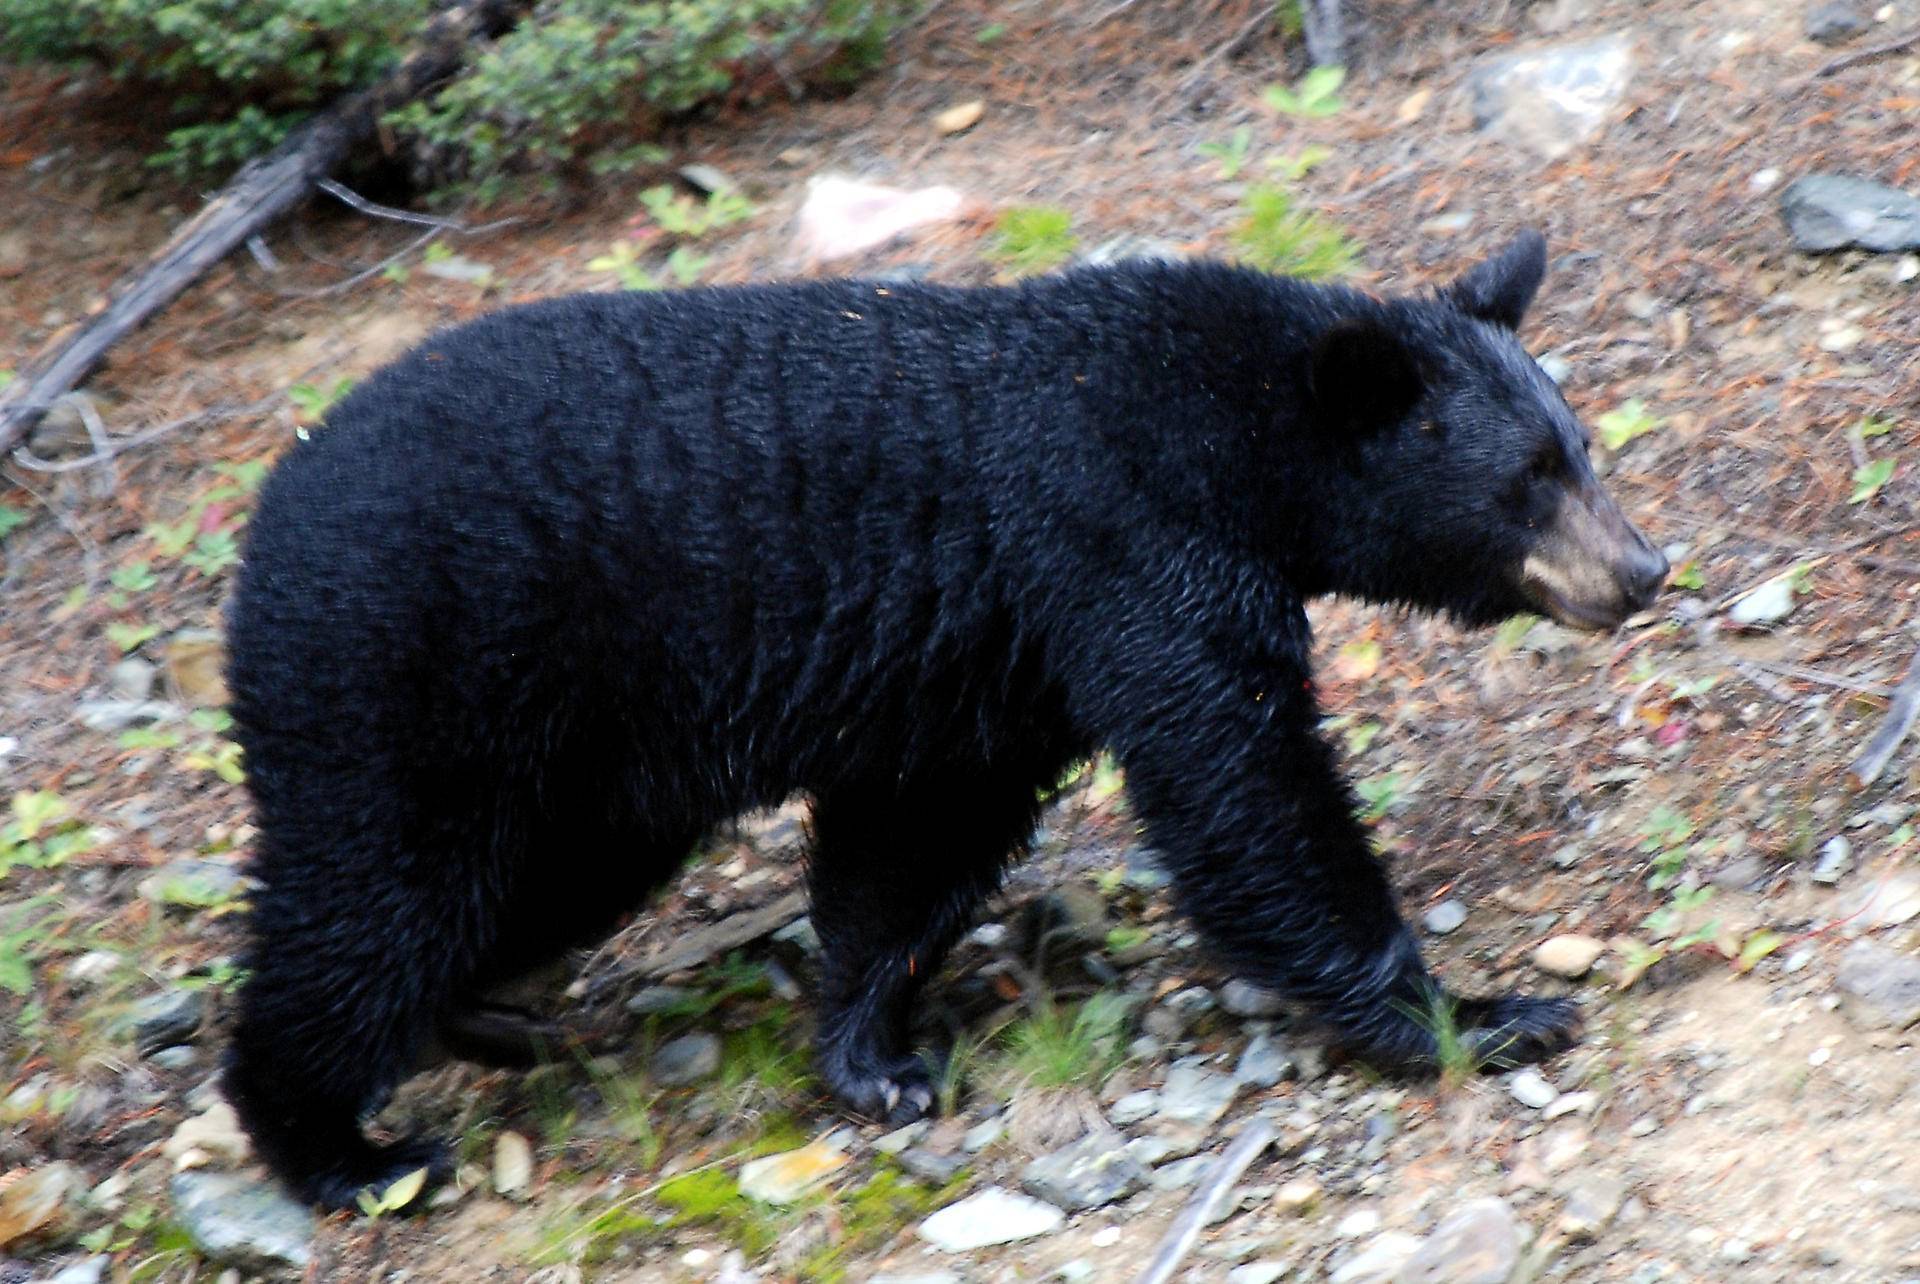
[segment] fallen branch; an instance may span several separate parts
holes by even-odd
[[[1249,1123],[1210,1171],[1207,1180],[1166,1233],[1150,1265],[1137,1279],[1136,1284],[1166,1284],[1220,1207],[1236,1181],[1275,1138],[1275,1128],[1266,1120],[1256,1119]]]
[[[1877,779],[1908,735],[1920,711],[1920,653],[1916,653],[1904,678],[1896,690],[1885,720],[1865,748],[1848,769],[1848,776],[1856,788],[1864,789]]]
[[[809,896],[803,891],[794,891],[756,910],[733,914],[707,927],[680,933],[675,942],[646,956],[628,975],[643,980],[656,980],[676,972],[701,965],[779,930],[807,913]]]
[[[1827,77],[1850,68],[1920,47],[1920,29],[1916,29],[1892,41],[1835,58],[1815,71],[1808,79],[1815,80]]]
[[[516,20],[527,0],[464,0],[442,10],[428,25],[416,49],[382,82],[343,100],[301,125],[277,149],[244,165],[200,212],[179,228],[147,263],[122,277],[76,329],[57,335],[25,364],[17,379],[0,393],[0,454],[9,451],[57,400],[92,372],[113,345],[164,307],[209,268],[302,200],[359,144],[374,133],[380,120],[390,111],[416,98],[463,65],[470,41],[499,34]]]

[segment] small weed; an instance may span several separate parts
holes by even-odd
[[[1247,189],[1243,204],[1245,215],[1233,234],[1243,262],[1265,271],[1316,280],[1343,275],[1356,265],[1359,247],[1338,226],[1312,212],[1296,208],[1292,197],[1285,188],[1272,184],[1254,184]]]
[[[1271,85],[1263,95],[1263,101],[1270,107],[1284,114],[1300,118],[1324,118],[1337,114],[1346,105],[1338,95],[1346,77],[1346,68],[1335,66],[1313,68],[1293,87]]]
[[[1342,736],[1348,753],[1354,757],[1365,753],[1382,729],[1380,723],[1370,721],[1347,728]]]
[[[989,45],[999,40],[1006,34],[1007,26],[1003,23],[995,22],[982,27],[974,36],[976,43],[983,45]]]
[[[661,288],[656,277],[640,265],[641,250],[633,240],[623,240],[613,244],[608,253],[589,260],[587,266],[590,271],[612,274],[623,289],[638,291],[653,291]]]
[[[42,790],[20,792],[13,795],[10,806],[12,819],[0,826],[0,880],[14,867],[48,869],[60,865],[73,856],[89,850],[95,845],[96,837],[92,829],[70,816],[70,805],[55,792]]]
[[[1329,148],[1318,145],[1309,145],[1297,153],[1269,158],[1265,163],[1273,178],[1282,182],[1293,182],[1302,178],[1333,155]]]
[[[753,1257],[769,1251],[777,1241],[789,1215],[759,1204],[742,1194],[733,1176],[717,1167],[690,1172],[664,1183],[653,1198],[672,1213],[666,1225],[674,1227],[688,1225],[718,1225],[729,1240]]]
[[[1396,1000],[1395,1007],[1404,1015],[1431,1034],[1435,1042],[1434,1062],[1443,1089],[1454,1090],[1474,1080],[1491,1060],[1480,1043],[1466,1038],[1459,1022],[1457,1000],[1437,988],[1428,994],[1424,1005]]]
[[[666,234],[687,239],[697,239],[721,228],[748,220],[755,214],[752,202],[737,192],[713,192],[703,202],[687,195],[676,193],[670,185],[659,184],[640,193],[640,201],[655,225]]]
[[[1664,425],[1664,419],[1651,413],[1643,399],[1636,397],[1628,400],[1615,409],[1597,417],[1594,423],[1602,442],[1610,451],[1617,451],[1636,438],[1652,433]]]
[[[12,505],[0,504],[0,541],[4,541],[9,534],[28,523],[29,515],[27,510]]]
[[[1000,265],[1008,277],[1020,277],[1042,272],[1067,260],[1077,248],[1078,239],[1071,230],[1072,216],[1067,210],[1052,206],[1027,206],[1004,209],[996,222],[994,242],[988,255]]]
[[[1356,782],[1354,788],[1363,804],[1362,819],[1368,823],[1374,823],[1403,808],[1411,791],[1407,788],[1403,772],[1389,771]]]
[[[1705,588],[1706,582],[1703,571],[1697,559],[1690,559],[1671,575],[1670,583],[1675,587],[1688,591],[1698,592]]]
[[[1874,460],[1857,468],[1852,475],[1853,487],[1848,502],[1855,505],[1867,503],[1890,481],[1898,462],[1890,456]]]
[[[329,388],[306,382],[297,383],[288,389],[287,396],[302,422],[310,425],[322,421],[327,411],[353,388],[353,380],[341,377]],[[431,262],[431,251],[435,248],[442,248],[437,242],[427,250]]]
[[[38,911],[52,910],[57,898],[49,893],[0,907],[0,989],[22,997],[33,992],[34,967],[51,935],[52,914]]]
[[[1047,1000],[1037,1011],[1009,1026],[1004,1040],[1008,1053],[1008,1071],[1019,1083],[1043,1090],[1082,1087],[1097,1088],[1124,1058],[1121,1038],[1133,1000],[1122,994],[1102,993],[1094,995],[1076,1009],[1066,1010]]]
[[[1227,139],[1202,143],[1195,148],[1200,154],[1214,157],[1219,163],[1219,177],[1224,181],[1230,181],[1237,177],[1244,167],[1251,151],[1252,133],[1250,127],[1244,125],[1235,129]]]

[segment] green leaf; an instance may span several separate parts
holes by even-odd
[[[978,43],[984,45],[993,43],[1005,35],[1007,28],[1005,23],[994,22],[982,27],[975,35],[974,40]]]
[[[1885,457],[1871,462],[1856,469],[1852,476],[1854,487],[1848,502],[1852,504],[1861,504],[1870,500],[1890,481],[1898,462],[1892,457]]]
[[[1541,618],[1535,614],[1522,613],[1512,617],[1501,624],[1496,631],[1492,648],[1498,653],[1510,652],[1518,648]]]
[[[1675,587],[1690,591],[1699,591],[1705,587],[1705,577],[1696,558],[1685,563],[1672,575],[1670,583]]]
[[[1758,963],[1785,943],[1785,938],[1779,933],[1766,928],[1755,932],[1747,937],[1735,962],[1736,970],[1742,973],[1750,972]]]
[[[1315,67],[1292,88],[1280,85],[1268,87],[1262,100],[1275,110],[1295,117],[1320,118],[1336,115],[1345,106],[1337,94],[1347,76],[1344,66]]]
[[[1617,451],[1634,439],[1652,432],[1663,426],[1665,420],[1649,413],[1645,401],[1636,397],[1597,418],[1595,424],[1603,444],[1610,450]]]
[[[1368,749],[1382,729],[1378,722],[1367,722],[1346,731],[1344,737],[1347,750],[1350,755],[1357,756],[1364,753]]]
[[[134,650],[160,633],[159,626],[151,624],[132,624],[115,622],[107,624],[105,631],[108,640],[123,654]]]
[[[27,523],[29,517],[28,512],[24,509],[0,503],[0,540],[4,540],[12,531]]]
[[[1862,418],[1853,428],[1854,434],[1862,440],[1883,436],[1891,432],[1894,425],[1891,420],[1874,415],[1869,415]]]
[[[1003,210],[996,223],[994,239],[989,249],[989,256],[1001,264],[1009,276],[1024,276],[1044,271],[1068,259],[1078,246],[1078,238],[1072,231],[1072,214],[1065,209],[1053,206],[1016,206]]]

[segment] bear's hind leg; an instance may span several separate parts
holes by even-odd
[[[813,813],[816,845],[811,872],[812,919],[822,943],[821,1000],[816,1060],[824,1084],[854,1112],[900,1126],[932,1112],[935,1092],[926,1066],[908,1045],[912,999],[997,884],[1007,862],[1030,838],[1039,813],[1035,790],[1052,782],[1046,771],[942,774],[938,787],[838,787],[820,797]]]

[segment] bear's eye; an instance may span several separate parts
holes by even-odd
[[[1548,481],[1557,478],[1564,470],[1564,460],[1559,450],[1550,448],[1539,451],[1530,461],[1527,471],[1527,476],[1530,481]]]

